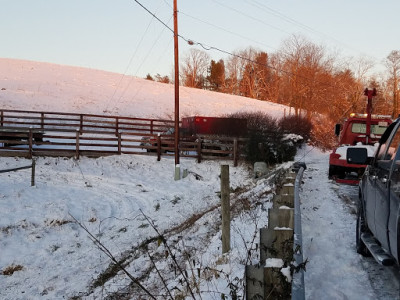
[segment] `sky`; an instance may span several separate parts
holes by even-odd
[[[92,68],[141,77],[157,74],[171,76],[174,67],[173,46],[173,33],[166,26],[173,29],[173,0],[63,0],[1,0],[0,21],[0,34],[1,40],[0,57],[23,59]],[[182,60],[191,48],[202,50],[210,46],[229,52],[241,50],[251,46],[268,53],[275,52],[280,48],[283,42],[295,34],[304,36],[312,42],[321,45],[346,57],[366,56],[379,65],[391,51],[400,49],[397,40],[400,32],[400,20],[397,15],[400,10],[400,2],[396,0],[375,1],[371,0],[333,1],[299,0],[204,0],[202,1],[178,1],[178,33],[186,39],[179,39],[179,55]],[[226,59],[229,55],[215,50],[211,50],[207,52],[213,60]],[[185,40],[194,40],[204,46],[196,45],[190,46]],[[159,18],[163,24],[142,7],[144,7]]]

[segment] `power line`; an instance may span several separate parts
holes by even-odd
[[[221,6],[233,11],[239,14],[249,18],[262,24],[270,27],[274,29],[285,33],[290,35],[290,33],[276,26],[270,24],[260,19],[254,17],[236,9],[222,3],[216,0],[211,0],[213,1]]]
[[[133,60],[137,53],[139,48],[143,41],[149,29],[152,22],[153,22],[154,18],[152,18],[148,24],[138,44],[137,45],[135,50],[130,59],[128,64],[117,85],[114,90],[113,94],[106,107],[105,111],[107,111],[109,106],[110,102],[112,102],[115,96],[117,91],[120,87],[121,84],[131,65]],[[127,86],[122,93],[116,102],[117,103],[119,103],[129,87],[131,83],[133,78],[132,77]],[[148,50],[146,57],[142,61],[135,74],[136,75],[139,70],[142,66],[144,62],[150,54],[151,50],[149,52]],[[137,3],[141,6],[158,20],[164,24],[164,23],[146,8],[141,4],[139,2]],[[163,31],[162,30],[160,34],[158,37],[151,48],[152,49],[153,49],[156,43],[160,38]],[[172,15],[170,19],[168,22],[172,19]],[[137,91],[136,96],[137,94],[140,91]]]
[[[133,0],[139,5],[151,15],[162,24],[174,34],[174,30],[172,29],[164,22],[148,9],[138,1],[137,0]]]
[[[138,44],[137,45],[135,50],[130,59],[124,72],[120,78],[119,82],[118,83],[114,90],[113,94],[110,100],[107,105],[105,110],[107,111],[109,106],[109,103],[112,102],[116,94],[116,93],[120,86],[125,76],[129,69],[134,57],[136,56],[138,50],[144,39],[144,38],[148,31],[153,20],[152,18],[149,23]]]
[[[147,53],[145,57],[140,64],[135,73],[135,76],[139,71],[142,66],[147,59],[155,46],[161,37],[162,33],[163,34],[165,27],[160,33],[157,38],[154,42],[149,51],[147,51]],[[118,104],[127,91],[131,84],[133,79],[133,77],[132,77],[117,101]],[[138,94],[142,87],[142,85],[136,92],[136,93],[133,98],[135,98],[137,94]],[[171,17],[168,22],[172,19],[172,15]]]
[[[219,48],[214,46],[209,46],[203,43],[197,42],[193,40],[186,38],[178,33],[178,37],[179,37],[185,41],[190,45],[197,45],[204,49],[204,50],[209,51],[214,50],[224,54],[244,60],[273,70],[286,74],[290,76],[296,76],[310,81],[311,79],[304,76],[300,74],[295,74],[291,72],[265,64],[255,61],[251,59]],[[157,20],[174,34],[174,32],[166,23],[161,20],[153,13],[139,2],[138,0],[133,0],[137,3]],[[335,87],[325,82],[321,82],[317,80],[313,80],[315,81],[328,86]],[[221,5],[218,1],[214,0],[213,1]]]
[[[261,9],[273,15],[274,16],[294,25],[301,27],[306,30],[310,32],[332,40],[350,49],[355,50],[359,52],[359,50],[351,47],[345,43],[331,36],[317,30],[296,20],[292,18],[287,16],[280,12],[271,8],[265,4],[260,2],[256,0],[250,0],[255,3],[252,3],[248,0],[243,0],[253,6],[254,6],[259,9]]]
[[[184,15],[197,21],[208,25],[216,28],[225,32],[239,37],[257,44],[271,48],[275,50],[277,50],[275,47],[261,43],[258,41],[239,34],[222,27],[216,25],[206,21],[200,19],[196,17],[190,15],[184,12],[180,11],[180,14]]]

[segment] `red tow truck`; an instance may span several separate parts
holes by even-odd
[[[369,158],[373,157],[378,142],[383,133],[392,122],[392,120],[390,116],[372,114],[372,100],[376,93],[376,89],[365,89],[364,94],[367,98],[367,110],[366,114],[351,113],[349,119],[346,119],[343,125],[337,124],[335,128],[335,134],[340,138],[337,146],[330,155],[329,160],[329,178],[334,179],[336,182],[354,185],[358,184],[360,178],[364,172],[366,165],[352,163],[347,160],[347,150],[354,148],[366,148]]]

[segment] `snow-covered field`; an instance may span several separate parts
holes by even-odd
[[[3,109],[14,109],[103,114],[150,118],[174,118],[174,85],[159,83],[131,76],[90,69],[27,61],[4,59],[0,58],[0,104]],[[289,113],[288,107],[274,103],[225,94],[190,88],[180,87],[180,116],[200,115],[217,116],[225,114],[248,111],[263,111],[278,119],[285,113]]]
[[[165,157],[158,163],[154,157],[122,155],[95,159],[38,158],[36,162],[36,185],[31,187],[31,170],[0,174],[0,299],[149,299],[122,271],[116,272],[111,259],[93,242],[93,238],[102,243],[130,274],[152,292],[166,291],[163,280],[171,293],[178,295],[185,290],[186,283],[173,261],[174,257],[183,265],[198,299],[221,299],[222,295],[232,300],[235,293],[242,299],[244,264],[258,262],[256,248],[258,229],[268,223],[267,213],[274,190],[273,184],[266,179],[254,180],[251,168],[243,164],[233,168],[230,162],[203,162],[199,165],[193,160],[181,159],[181,170],[188,170],[188,176],[178,181],[174,181],[174,159]],[[30,62],[0,59],[0,104],[2,108],[112,114],[139,117],[164,117],[173,115],[173,86],[100,71]],[[354,238],[355,219],[344,202],[338,197],[337,186],[327,179],[328,154],[306,147],[299,152],[297,158],[307,164],[301,194],[303,221],[303,240],[304,256],[308,261],[305,279],[307,299],[398,299],[398,283],[389,287],[389,293],[377,292],[376,285],[365,267],[366,260],[355,253]],[[194,89],[181,88],[181,111],[183,115],[197,114],[218,115],[240,111],[262,110],[276,117],[282,116],[287,108],[266,102]],[[230,164],[231,199],[235,209],[232,213],[231,252],[224,257],[221,253],[221,245],[219,201],[220,181],[220,164]],[[32,161],[16,158],[0,158],[0,170],[29,165]],[[9,275],[3,273],[14,268],[15,272]],[[387,288],[384,281],[379,283],[383,290]],[[166,297],[154,294],[159,300]],[[191,299],[190,292],[186,292],[187,299]],[[288,168],[289,163],[279,167]]]
[[[153,220],[159,231],[166,235],[168,229],[180,226],[196,214],[200,214],[219,204],[220,181],[218,177],[220,170],[218,163],[212,162],[196,163],[193,159],[182,162],[189,172],[187,177],[179,181],[173,179],[173,160],[167,159],[157,162],[154,157],[138,156],[120,156],[95,159],[83,158],[79,160],[59,158],[38,158],[36,166],[36,186],[30,187],[31,170],[1,174],[0,189],[1,233],[0,244],[1,248],[0,267],[3,270],[12,265],[21,265],[23,269],[9,276],[1,276],[0,299],[59,299],[88,294],[93,281],[109,266],[110,260],[90,240],[87,233],[73,221],[73,216],[104,244],[116,258],[120,259],[135,247],[158,235],[145,218]],[[176,249],[190,249],[198,244],[202,247],[195,250],[197,265],[213,267],[218,259],[222,259],[220,247],[220,234],[212,228],[219,225],[218,213],[208,213],[198,222],[196,230],[180,241],[186,245],[177,245]],[[233,265],[224,265],[226,272],[238,275],[244,270],[230,270],[241,266],[236,262],[245,260],[247,254],[243,242],[251,242],[255,220],[245,220],[243,216],[237,216],[240,220],[233,223],[232,259]],[[230,182],[232,190],[255,187],[247,166],[234,167],[230,166]],[[97,299],[119,289],[128,280],[119,276],[89,294],[88,299]],[[148,267],[149,259],[145,254],[128,265],[128,270],[138,277]],[[0,169],[7,169],[28,164],[26,159],[1,158]],[[266,192],[265,198],[257,200],[269,202],[271,195],[269,185],[260,183],[257,187],[259,196]],[[146,284],[156,284],[159,279],[155,278]],[[254,217],[263,212],[260,208]],[[220,292],[227,292],[225,286]],[[155,247],[155,241],[149,247]]]
[[[98,299],[113,295],[118,298],[127,293],[130,279],[121,272],[106,278],[112,262],[92,241],[85,229],[103,244],[117,260],[122,261],[128,272],[137,278],[143,278],[143,284],[152,292],[161,290],[161,277],[168,281],[168,289],[177,294],[185,288],[180,273],[157,275],[151,259],[160,270],[167,269],[164,264],[173,264],[170,257],[160,257],[169,245],[186,267],[185,272],[200,272],[196,284],[203,299],[220,299],[222,294],[229,296],[237,287],[239,296],[243,294],[244,263],[256,262],[257,257],[248,254],[248,250],[256,247],[258,228],[267,225],[267,208],[271,206],[273,187],[267,180],[254,181],[252,170],[244,163],[235,168],[228,162],[204,162],[198,165],[195,160],[181,159],[181,170],[187,170],[188,176],[178,181],[174,180],[174,158],[164,158],[158,163],[154,157],[123,155],[96,159],[38,158],[36,162],[36,186],[30,187],[31,170],[0,174],[0,245],[1,249],[0,266],[1,272],[17,270],[10,275],[0,275],[0,299],[66,299],[76,297],[84,299]],[[118,114],[137,117],[164,117],[173,115],[173,86],[100,71],[31,62],[0,59],[0,103],[3,108],[71,112]],[[215,116],[242,111],[266,111],[276,117],[282,117],[286,107],[266,102],[194,89],[181,88],[181,111],[183,115],[202,114]],[[238,209],[233,214],[231,238],[232,252],[227,256],[222,256],[221,245],[219,202],[220,180],[220,164],[230,164],[230,182],[232,201]],[[29,165],[29,160],[14,158],[1,158],[0,170]],[[157,238],[159,234],[167,239],[167,245],[159,245]],[[136,291],[130,293],[132,299],[140,299],[140,294]],[[83,227],[73,221],[75,217]]]

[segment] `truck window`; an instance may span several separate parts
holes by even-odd
[[[393,135],[391,139],[390,138],[386,140],[386,142],[382,144],[379,150],[377,157],[378,162],[381,161],[391,161],[395,160],[396,152],[400,144],[400,131],[398,126],[397,129]]]
[[[381,145],[378,151],[379,151],[376,157],[377,161],[386,160],[388,160],[390,156],[391,155],[387,155],[388,150],[389,140],[386,141],[386,142]]]
[[[391,157],[392,160],[395,159],[396,151],[398,148],[400,144],[400,130],[397,130],[396,134],[393,137],[389,146],[388,153],[389,155],[390,153]]]
[[[386,130],[388,125],[387,122],[382,122],[382,124],[371,125],[371,133],[378,135],[382,135],[385,130]],[[365,134],[366,132],[366,124],[364,123],[353,123],[352,126],[352,132],[355,133]]]

